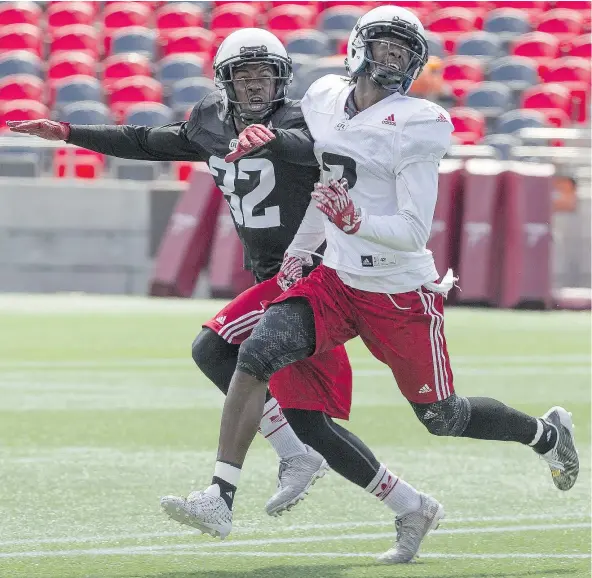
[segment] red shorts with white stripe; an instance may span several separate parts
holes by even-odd
[[[345,348],[340,345],[333,348],[329,348],[320,354],[287,366],[273,375],[269,385],[272,394],[284,409],[301,409],[321,411],[332,417],[340,419],[348,419],[351,407],[352,383],[352,371]],[[214,331],[228,343],[239,344],[246,340],[270,303],[283,293],[275,277],[252,287],[240,294],[204,325]]]
[[[314,312],[316,333],[316,355],[342,344],[359,335],[373,355],[379,360],[389,366],[403,395],[411,402],[429,404],[448,397],[454,392],[453,379],[444,333],[443,296],[423,287],[411,292],[390,295],[359,290],[345,285],[333,269],[320,265],[306,278],[299,281],[274,301],[280,302],[293,297],[302,297],[308,300]]]

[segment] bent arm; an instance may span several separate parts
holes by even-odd
[[[431,161],[421,161],[406,165],[396,177],[396,193],[399,209],[396,214],[387,216],[379,215],[370,215],[362,208],[363,215],[362,220],[357,236],[383,245],[398,251],[415,252],[425,247],[429,238],[438,192],[438,163]]]
[[[300,128],[293,128],[289,129],[272,129],[276,136],[276,138],[268,143],[267,147],[280,159],[292,164],[307,166],[317,166],[318,163],[314,154],[314,141],[308,129]]]
[[[305,260],[322,245],[325,240],[324,214],[316,208],[316,201],[311,200],[304,217],[296,234],[286,252],[286,254],[300,257]]]

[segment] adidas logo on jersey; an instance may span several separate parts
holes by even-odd
[[[396,123],[395,118],[393,114],[390,114],[389,116],[385,118],[382,122],[382,124],[393,125],[391,126],[396,126]]]
[[[448,122],[448,120],[443,113],[439,113],[439,115],[436,120],[436,122]]]
[[[223,325],[226,319],[226,316],[220,316],[215,319],[219,324]]]
[[[426,394],[432,392],[432,389],[426,384],[420,388],[418,393],[422,394]]]

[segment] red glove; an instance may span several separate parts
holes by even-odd
[[[238,144],[237,148],[226,155],[225,162],[230,163],[235,161],[257,150],[276,138],[275,134],[265,126],[260,124],[254,124],[245,128],[238,136]]]
[[[311,194],[312,198],[318,201],[317,208],[327,215],[330,221],[347,234],[354,234],[358,231],[362,219],[362,215],[360,210],[356,208],[349,194],[347,180],[344,178],[339,181],[331,179],[328,186],[323,185],[320,183],[315,184],[314,192]]]
[[[311,257],[302,258],[294,255],[289,255],[286,253],[279,272],[276,279],[278,284],[284,292],[297,282],[303,275],[303,266],[306,265],[311,266],[313,263]]]
[[[70,123],[58,122],[46,119],[41,120],[19,121],[7,121],[6,124],[12,132],[22,133],[40,137],[44,139],[53,141],[62,140],[66,141],[70,135]]]

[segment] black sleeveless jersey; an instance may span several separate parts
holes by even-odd
[[[270,278],[279,271],[284,253],[292,240],[306,212],[314,185],[319,179],[319,169],[314,155],[312,139],[306,127],[299,102],[288,100],[272,114],[268,125],[276,135],[276,139],[258,151],[233,163],[226,163],[224,159],[237,135],[233,120],[225,113],[223,100],[220,92],[213,92],[195,106],[188,121],[152,128],[127,125],[121,126],[72,126],[69,142],[106,154],[126,158],[167,161],[178,160],[203,161],[207,164],[216,184],[222,192],[230,208],[237,232],[245,249],[245,266],[253,272],[259,281]]]

